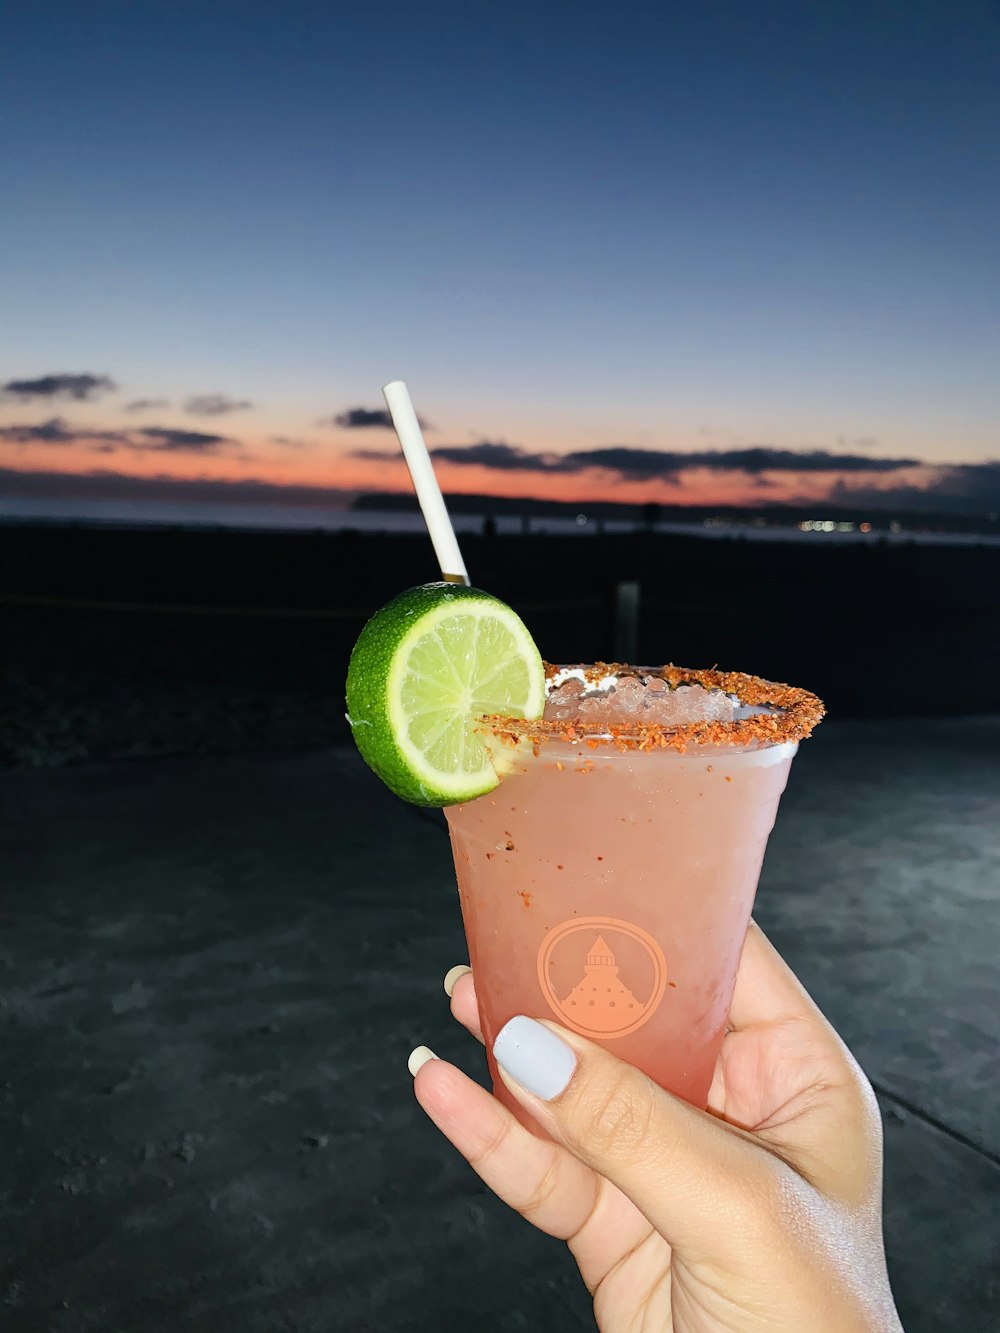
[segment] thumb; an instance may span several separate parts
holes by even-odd
[[[767,1196],[782,1189],[782,1164],[744,1133],[659,1088],[639,1070],[592,1043],[552,1023],[519,1016],[510,1020],[496,1037],[493,1052],[505,1084],[553,1138],[620,1189],[633,1202],[679,1255],[690,1261],[746,1258],[746,1239]]]

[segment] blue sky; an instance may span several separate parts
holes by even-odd
[[[933,488],[945,469],[999,458],[1000,384],[1000,19],[993,5],[728,3],[668,6],[386,4],[371,12],[337,6],[179,3],[25,5],[4,25],[0,383],[22,383],[65,372],[110,376],[117,389],[87,396],[7,394],[0,403],[0,464],[63,477],[98,469],[345,487],[406,484],[397,464],[354,457],[393,449],[390,433],[315,425],[357,406],[376,409],[383,381],[406,377],[440,447],[499,441],[530,456],[615,446],[675,453],[767,447],[919,460],[923,469],[877,482]],[[167,400],[143,425],[199,434],[188,400],[211,393],[254,405],[225,415],[226,445],[192,443],[153,458],[142,441],[94,442],[136,425],[128,401]],[[444,480],[457,488],[570,494],[564,473],[451,465]],[[735,497],[750,475],[721,465],[688,479],[690,494]],[[637,494],[637,477],[584,469],[571,475],[575,492]],[[801,492],[807,478],[787,468],[770,479],[776,499]],[[24,435],[55,416],[66,426],[56,443]],[[656,499],[677,488],[676,471],[641,485]]]

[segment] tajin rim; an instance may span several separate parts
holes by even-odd
[[[825,715],[824,705],[813,692],[741,672],[679,667],[674,664],[652,667],[635,667],[619,663],[598,662],[569,668],[582,671],[586,683],[592,685],[609,676],[659,677],[672,686],[695,684],[735,696],[740,704],[776,709],[727,722],[635,723],[620,726],[597,722],[538,719],[534,720],[498,715],[487,716],[480,720],[486,732],[508,746],[530,742],[536,750],[544,742],[559,741],[584,744],[591,749],[613,746],[621,750],[670,748],[683,753],[689,746],[761,748],[805,740]],[[567,666],[545,663],[547,685]]]

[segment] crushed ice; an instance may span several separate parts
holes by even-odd
[[[546,720],[571,722],[576,721],[618,726],[634,721],[644,725],[676,726],[702,722],[732,722],[737,715],[737,705],[733,697],[720,690],[709,690],[697,684],[683,685],[671,689],[661,677],[626,675],[610,683],[600,682],[601,688],[588,688],[584,681],[576,677],[566,677],[549,691],[544,714]]]

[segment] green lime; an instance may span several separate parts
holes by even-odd
[[[545,703],[544,670],[540,655],[525,625],[509,606],[482,590],[449,583],[434,583],[406,590],[381,609],[366,624],[352,652],[346,683],[348,718],[361,756],[396,794],[417,805],[442,806],[466,801],[494,789],[500,781],[475,723],[482,715],[496,713],[532,719],[540,717]]]

